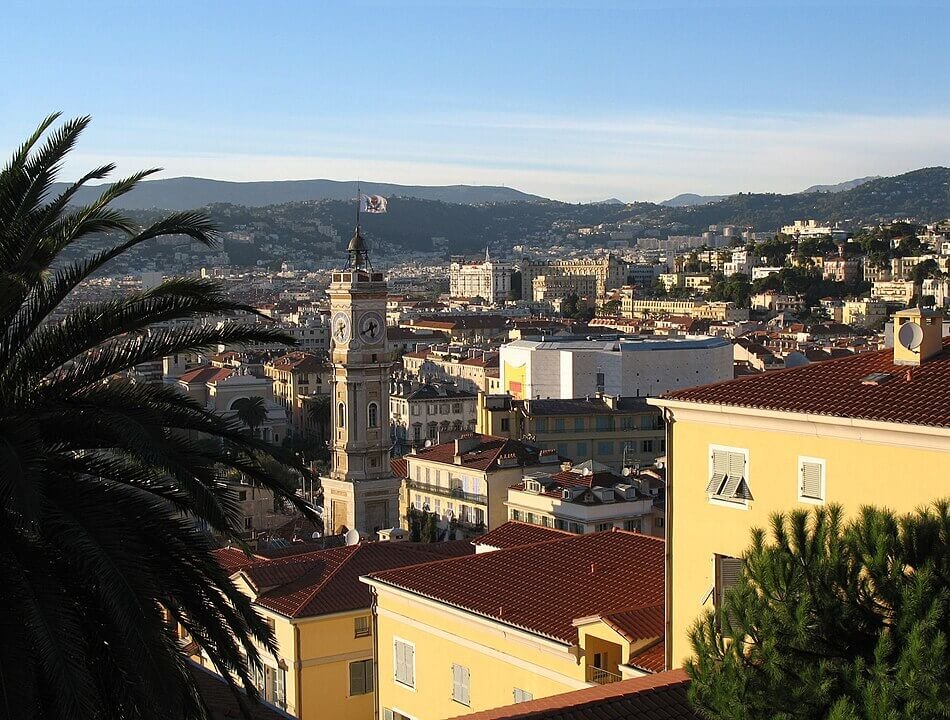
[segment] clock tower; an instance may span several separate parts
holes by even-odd
[[[329,477],[322,479],[326,508],[325,525],[327,533],[339,533],[342,528],[357,529],[364,538],[371,538],[377,530],[398,526],[400,480],[392,476],[390,464],[389,385],[391,361],[387,348],[386,321],[387,286],[382,272],[373,271],[365,243],[358,229],[348,246],[348,261],[345,268],[333,271],[329,288],[331,345],[330,358],[333,369],[331,396],[332,431],[330,444],[331,466]]]

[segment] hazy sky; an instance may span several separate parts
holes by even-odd
[[[93,115],[93,125],[65,170],[72,178],[99,161],[116,160],[123,171],[161,165],[167,177],[189,175],[238,180],[323,178],[376,180],[412,184],[503,184],[562,200],[660,200],[681,192],[796,191],[810,185],[950,163],[950,2],[797,1],[717,2],[563,2],[552,0],[513,2],[280,2],[276,0],[213,2],[77,2],[4,0],[0,71],[0,149],[6,156],[49,111]]]

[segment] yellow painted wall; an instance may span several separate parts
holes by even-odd
[[[398,595],[384,588],[379,588],[377,602],[379,706],[394,709],[417,720],[437,720],[511,704],[515,687],[540,698],[584,687],[582,666],[566,646],[548,648],[525,640],[499,624],[482,622],[450,609],[443,610]],[[415,688],[411,689],[395,682],[393,644],[396,637],[415,644]],[[470,707],[452,700],[452,664],[462,665],[470,670]]]
[[[798,500],[799,455],[826,460],[825,502],[842,504],[847,513],[855,513],[861,505],[871,504],[906,512],[950,494],[950,432],[942,438],[863,430],[858,438],[833,437],[859,431],[813,423],[763,420],[756,426],[756,418],[738,418],[709,411],[709,420],[677,419],[673,427],[672,477],[671,574],[672,661],[675,668],[691,655],[688,633],[714,580],[713,554],[740,556],[749,544],[752,527],[768,528],[771,513],[814,506]],[[711,444],[748,449],[748,482],[753,498],[746,509],[713,505],[706,496]],[[910,447],[911,441],[931,447]],[[674,409],[674,417],[684,413]]]
[[[371,617],[368,609],[351,613],[322,617],[299,623],[300,657],[299,681],[301,693],[299,719],[304,720],[373,720],[375,693],[349,696],[349,663],[356,660],[371,659],[373,655],[373,636],[355,638],[354,621],[357,616]]]
[[[526,381],[526,364],[515,366],[505,362],[503,375],[505,384],[503,390],[511,395],[516,399],[523,399],[524,395],[524,388]]]

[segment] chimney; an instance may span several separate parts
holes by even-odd
[[[568,461],[562,462],[560,466],[562,472],[569,472],[573,469],[573,464],[569,459]]]
[[[943,317],[941,312],[935,310],[922,308],[910,308],[894,314],[894,363],[898,365],[920,365],[936,355],[943,351]]]

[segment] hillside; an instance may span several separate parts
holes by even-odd
[[[682,193],[672,198],[658,203],[661,205],[671,207],[689,207],[697,205],[703,205],[719,201],[727,197],[726,195],[712,195],[704,196],[693,193]]]
[[[805,193],[819,192],[824,193],[834,193],[852,189],[872,180],[880,179],[882,176],[869,176],[855,179],[835,184],[817,185],[810,186],[801,192]]]
[[[356,181],[310,180],[287,181],[233,182],[199,178],[181,177],[177,178],[144,181],[131,193],[118,200],[114,206],[125,209],[144,209],[159,208],[173,210],[183,210],[218,203],[257,207],[297,202],[328,200],[353,200],[357,194]],[[506,187],[457,185],[451,186],[411,186],[386,183],[360,182],[360,190],[365,194],[406,197],[460,204],[543,200],[543,198]],[[85,203],[97,196],[102,188],[91,186],[77,193],[76,203]],[[65,185],[59,184],[53,188],[54,192],[61,190]]]

